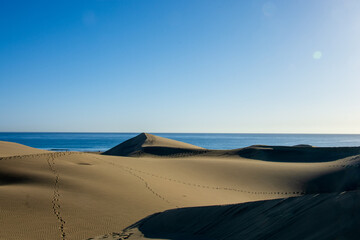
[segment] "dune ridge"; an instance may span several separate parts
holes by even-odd
[[[161,137],[146,133],[141,133],[135,137],[128,140],[104,152],[103,155],[128,156],[138,156],[146,154],[157,155],[170,155],[179,153],[202,152],[203,148],[190,144],[174,140]]]
[[[200,157],[238,157],[257,160],[279,162],[328,162],[356,155],[360,155],[360,147],[314,147],[310,145],[302,144],[294,146],[278,146],[256,145],[243,148],[228,150],[221,150],[207,149],[186,143],[160,137],[146,133],[142,133],[104,152],[103,155],[124,156],[136,157],[147,156],[181,157],[187,157],[191,156]]]

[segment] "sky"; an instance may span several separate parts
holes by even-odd
[[[197,132],[244,133],[360,133],[360,0],[275,0],[271,1],[209,0],[111,0],[13,1],[0,0],[0,131],[59,132]]]

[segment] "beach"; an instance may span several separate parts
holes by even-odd
[[[231,150],[212,150],[150,134],[142,133],[101,154],[78,152],[56,152],[41,150],[9,142],[0,142],[0,239],[186,239],[352,239],[357,233],[359,203],[360,169],[360,147],[318,147],[303,145],[289,147],[257,145]]]

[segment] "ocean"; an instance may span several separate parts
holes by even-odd
[[[156,135],[184,142],[211,149],[232,149],[246,147],[252,145],[277,145],[290,146],[300,144],[309,144],[314,146],[323,147],[348,146],[360,146],[360,134],[231,134],[209,133],[152,133]],[[19,132],[15,133],[2,132],[0,135],[0,141],[7,141],[14,142],[41,149],[49,150],[68,151],[104,151],[109,149],[124,141],[137,135],[139,133],[23,133]]]

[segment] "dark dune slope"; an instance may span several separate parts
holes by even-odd
[[[310,195],[281,199],[270,200],[229,205],[186,208],[170,210],[152,215],[131,226],[124,231],[124,235],[134,232],[130,239],[165,239],[178,240],[182,239],[193,240],[237,240],[241,239],[254,240],[262,239],[273,240],[290,239],[294,240],[315,239],[319,240],[338,239],[359,239],[360,233],[360,191],[352,192]],[[146,237],[139,237],[138,230]]]
[[[236,152],[237,155],[244,158],[254,159],[266,161],[287,162],[325,162],[332,161],[360,154],[360,147],[326,147],[296,146],[292,147],[282,146],[253,146],[245,148],[239,149]]]

